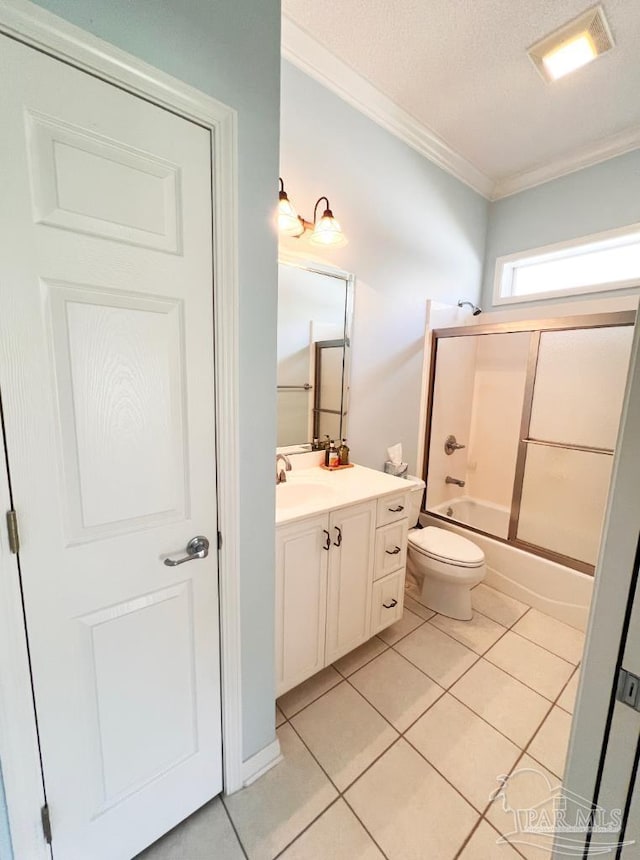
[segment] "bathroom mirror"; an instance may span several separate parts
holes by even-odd
[[[335,440],[347,437],[350,358],[354,279],[352,275],[327,267],[280,261],[278,273],[277,376],[277,447],[289,453],[308,451],[313,439],[328,436]]]

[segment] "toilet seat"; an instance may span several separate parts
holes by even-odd
[[[448,530],[430,526],[426,528],[413,530],[409,534],[408,540],[412,549],[419,554],[443,564],[464,568],[478,568],[483,566],[485,562],[484,552],[471,541]]]

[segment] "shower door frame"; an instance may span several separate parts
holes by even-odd
[[[508,537],[504,538],[426,509],[426,494],[421,512],[447,523],[453,522],[471,531],[589,575],[594,576],[595,566],[555,551],[529,543],[517,537],[527,449],[529,444],[542,444],[542,440],[530,440],[529,433],[541,335],[545,331],[554,331],[633,326],[636,320],[636,311],[617,311],[597,314],[589,314],[532,320],[523,320],[475,325],[467,325],[435,329],[431,333],[431,340],[423,476],[427,483],[431,441],[432,419],[438,344],[444,338],[527,332],[531,334],[523,399],[523,403],[509,524]],[[545,445],[612,456],[616,450],[593,448],[585,446],[543,442]]]

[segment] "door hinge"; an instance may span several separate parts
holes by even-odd
[[[616,697],[618,701],[640,712],[640,678],[632,673],[629,672],[622,667],[619,673]]]
[[[220,531],[218,531],[217,534],[217,547],[219,551],[222,547],[222,543],[223,541],[222,539],[222,535]]]
[[[52,834],[50,814],[48,804],[46,804],[41,807],[41,818],[43,831],[45,840],[47,844],[52,844]]]
[[[20,547],[17,515],[15,510],[11,510],[6,513],[6,519],[10,552],[13,554],[18,554]]]

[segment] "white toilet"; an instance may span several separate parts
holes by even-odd
[[[472,616],[471,589],[485,578],[486,570],[484,552],[471,541],[449,530],[430,526],[422,529],[410,528],[408,542],[407,568],[409,576],[415,580],[420,589],[419,602],[438,613],[460,620],[470,620]],[[413,484],[410,499],[409,524],[414,527],[418,521],[425,482],[410,475],[408,479]]]

